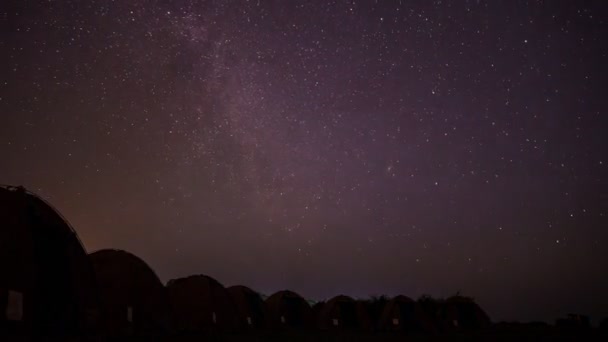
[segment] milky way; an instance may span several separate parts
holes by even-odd
[[[0,5],[1,36],[0,133],[0,183],[22,184],[52,202],[74,226],[89,251],[111,247],[126,249],[144,258],[164,280],[196,273],[210,274],[226,285],[245,284],[266,294],[288,287],[317,300],[341,293],[364,298],[373,293],[448,296],[458,291],[474,297],[496,319],[552,319],[569,311],[608,316],[607,238],[608,180],[606,69],[607,6],[605,2],[479,1],[27,1],[8,0]]]

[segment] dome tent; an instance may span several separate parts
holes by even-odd
[[[402,295],[400,295],[391,299],[385,306],[380,318],[378,325],[379,329],[385,331],[419,332],[431,332],[435,330],[431,319],[418,303],[407,297]]]
[[[238,285],[230,287],[227,289],[231,296],[235,304],[239,318],[241,326],[248,328],[261,328],[265,326],[265,306],[264,302],[258,293],[245,286]]]
[[[312,319],[312,311],[307,301],[295,292],[286,290],[275,293],[266,299],[267,317],[268,325],[272,327],[299,328],[305,328],[309,327]]]
[[[184,278],[175,279],[168,282],[167,286],[172,310],[173,320],[178,331],[188,333],[206,331],[233,331],[237,329],[239,324],[237,312],[234,301],[225,287],[216,280],[208,276],[202,275],[195,275]]]
[[[440,313],[441,325],[444,330],[473,330],[486,328],[491,325],[491,321],[488,315],[476,304],[472,298],[457,295],[446,299],[442,304]]]
[[[151,268],[142,260],[136,256],[123,250],[105,249],[93,253],[89,255],[95,269],[102,306],[105,331],[107,335],[116,337],[121,336],[151,336],[165,333],[170,329],[169,318],[169,307],[165,287]]]
[[[0,186],[0,270],[0,312],[0,332],[9,332],[17,334],[52,336],[73,336],[94,333],[97,328],[97,319],[99,312],[98,300],[96,296],[94,273],[85,251],[75,232],[63,217],[45,201],[21,187]]]
[[[325,330],[335,329],[336,330],[359,330],[368,331],[372,329],[372,323],[363,303],[355,301],[353,298],[343,295],[339,295],[331,299],[320,308],[316,320],[318,328]]]

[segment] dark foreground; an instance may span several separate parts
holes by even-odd
[[[342,342],[351,341],[357,342],[370,341],[443,341],[608,341],[608,336],[603,336],[596,331],[592,331],[584,333],[557,333],[543,332],[539,333],[521,332],[514,332],[510,333],[500,332],[492,332],[488,331],[474,334],[448,334],[426,335],[411,335],[384,333],[308,333],[291,334],[287,333],[279,334],[261,334],[245,336],[208,336],[207,338],[195,337],[184,337],[169,339],[168,341],[174,342],[206,341],[230,342],[245,341],[287,341],[302,342],[325,341],[329,342],[338,341]]]
[[[282,341],[305,342],[334,342],[351,341],[355,342],[374,341],[411,341],[415,342],[432,341],[569,341],[608,341],[608,334],[595,329],[591,329],[584,331],[562,331],[555,329],[544,329],[542,330],[521,330],[503,331],[491,330],[472,333],[447,333],[428,335],[389,333],[320,332],[263,332],[243,334],[200,334],[187,336],[155,337],[89,338],[48,338],[16,337],[0,336],[0,340],[4,342],[23,341],[74,341],[107,342],[111,341],[126,342],[198,342],[207,341],[220,342],[261,341],[276,342]]]
[[[271,342],[278,341],[310,342],[317,341],[325,341],[329,342],[338,341],[342,342],[351,341],[355,342],[374,341],[384,341],[388,342],[397,341],[496,341],[608,341],[608,336],[599,333],[594,331],[583,333],[554,333],[546,332],[542,333],[520,332],[513,332],[509,333],[501,332],[482,332],[474,334],[448,334],[426,335],[415,335],[371,333],[367,334],[357,333],[358,334],[350,333],[330,334],[324,333],[276,334],[262,334],[242,336],[237,335],[227,336],[207,336],[179,337],[163,340],[169,342],[212,341],[223,342],[252,341],[267,341]]]

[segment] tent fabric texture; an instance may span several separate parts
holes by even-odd
[[[416,332],[432,332],[435,330],[433,322],[426,312],[422,309],[418,303],[407,297],[402,295],[400,295],[391,299],[385,306],[378,323],[378,328],[383,331]]]
[[[267,318],[268,326],[275,328],[292,328],[301,329],[310,327],[312,323],[312,310],[307,301],[295,292],[284,290],[276,293],[267,298],[266,301]]]
[[[205,275],[194,275],[184,278],[170,280],[167,285],[171,307],[173,321],[178,332],[187,333],[222,331],[233,331],[239,329],[239,320],[237,310],[234,302],[229,292],[223,285],[213,278]]]
[[[318,312],[316,319],[317,327],[322,330],[349,330],[368,331],[372,330],[372,322],[370,317],[365,308],[363,303],[359,302],[348,296],[341,295],[333,298],[322,305]]]
[[[169,313],[169,307],[166,289],[155,273],[143,260],[132,254],[123,250],[107,249],[95,252],[89,255],[95,269],[102,306],[104,326],[104,333],[109,336],[150,336],[168,333],[171,328]]]
[[[258,293],[245,286],[235,285],[237,286],[232,286],[227,289],[235,305],[239,320],[240,326],[246,329],[257,329],[264,328],[266,324],[266,319],[265,306],[264,302]]]
[[[93,332],[97,329],[99,310],[99,302],[96,293],[94,272],[84,248],[68,222],[49,204],[36,195],[20,187],[0,186],[0,275],[0,332],[10,332],[49,336],[61,336],[78,335]]]

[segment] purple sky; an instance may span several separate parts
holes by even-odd
[[[449,296],[458,291],[476,298],[494,319],[549,320],[570,312],[608,317],[608,252],[608,158],[607,71],[608,4],[604,1],[141,1],[6,1],[0,3],[0,156],[0,183],[26,186],[54,204],[74,226],[88,251],[111,247],[126,249],[145,259],[163,280],[199,273],[212,275],[225,285],[243,284],[267,294],[287,287],[317,301],[341,293],[361,298],[372,294]]]

